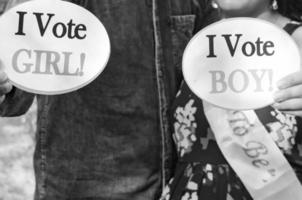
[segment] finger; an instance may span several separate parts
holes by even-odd
[[[0,95],[0,104],[4,101],[5,97],[3,94],[1,97]]]
[[[302,110],[302,99],[300,98],[294,98],[296,99],[291,99],[278,103],[273,104],[272,106],[277,109],[283,111],[293,111]]]
[[[8,77],[6,73],[4,71],[0,70],[0,84],[3,84],[9,81]]]
[[[296,98],[301,98],[302,96],[302,85],[297,85],[295,86],[294,86],[284,89],[278,91],[274,94],[274,98],[275,102],[280,102],[291,99]]]
[[[9,79],[5,71],[4,70],[4,66],[2,61],[0,59],[0,84],[5,83],[8,81],[9,81]]]
[[[0,96],[4,95],[8,93],[12,90],[13,87],[11,83],[10,82],[6,82],[6,83],[0,85]]]
[[[0,60],[0,70],[3,70],[4,68],[4,66],[2,60]]]
[[[297,72],[293,73],[289,75],[288,75],[277,82],[277,86],[279,89],[283,89],[293,86],[297,85],[302,84],[302,72]]]
[[[3,72],[5,71],[5,66],[3,62],[2,61],[1,59],[0,61],[0,71]]]
[[[296,116],[301,117],[302,117],[302,111],[281,111],[284,113]]]

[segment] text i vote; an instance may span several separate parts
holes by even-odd
[[[275,51],[274,49],[275,45],[272,41],[263,41],[259,36],[255,41],[247,40],[243,40],[242,38],[243,34],[222,34],[220,35],[205,35],[208,39],[209,43],[209,54],[206,56],[209,58],[213,57],[217,57],[216,51],[215,50],[216,46],[215,45],[215,41],[219,39],[224,41],[225,44],[229,52],[232,57],[236,55],[239,50],[244,56],[250,57],[255,55],[258,56],[270,56],[274,55]]]
[[[19,21],[17,31],[15,35],[25,36],[26,34],[26,30],[24,30],[24,24],[26,20],[27,17],[31,17],[35,18],[35,22],[34,26],[37,27],[41,37],[43,37],[47,31],[51,31],[54,37],[58,38],[62,38],[66,37],[70,39],[85,39],[86,37],[86,33],[87,29],[85,25],[83,24],[75,24],[71,18],[68,22],[65,22],[55,21],[55,14],[53,13],[49,13],[45,14],[36,12],[30,13],[21,11],[17,11],[16,13],[19,17]]]

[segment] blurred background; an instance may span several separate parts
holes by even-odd
[[[0,118],[0,200],[32,200],[35,186],[33,167],[33,157],[35,137],[36,109],[36,102],[27,114],[21,117],[13,118]],[[2,14],[6,6],[8,0],[0,0],[0,14]]]
[[[35,136],[36,108],[35,103],[30,110],[26,115],[20,117],[14,118],[0,118],[0,200],[33,200],[34,185],[33,158]]]

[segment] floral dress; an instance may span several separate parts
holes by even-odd
[[[172,107],[173,116],[172,121],[174,128],[173,136],[177,150],[178,156],[178,160],[176,168],[174,172],[174,176],[164,190],[162,195],[161,200],[253,200],[242,183],[223,156],[216,142],[203,111],[203,105],[201,100],[191,92],[184,81]],[[255,111],[258,117],[283,153],[295,171],[300,181],[302,181],[302,133],[298,133],[298,131],[302,132],[302,119],[281,112],[269,106]],[[290,22],[284,29],[291,34],[299,25]],[[238,112],[238,118],[240,119],[240,112]]]

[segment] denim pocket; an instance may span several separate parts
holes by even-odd
[[[176,68],[178,76],[182,74],[181,72],[182,64],[181,66],[182,60],[182,56],[185,48],[187,44],[193,35],[193,32],[195,24],[196,15],[174,15],[170,17],[171,27],[172,45],[173,63]]]

